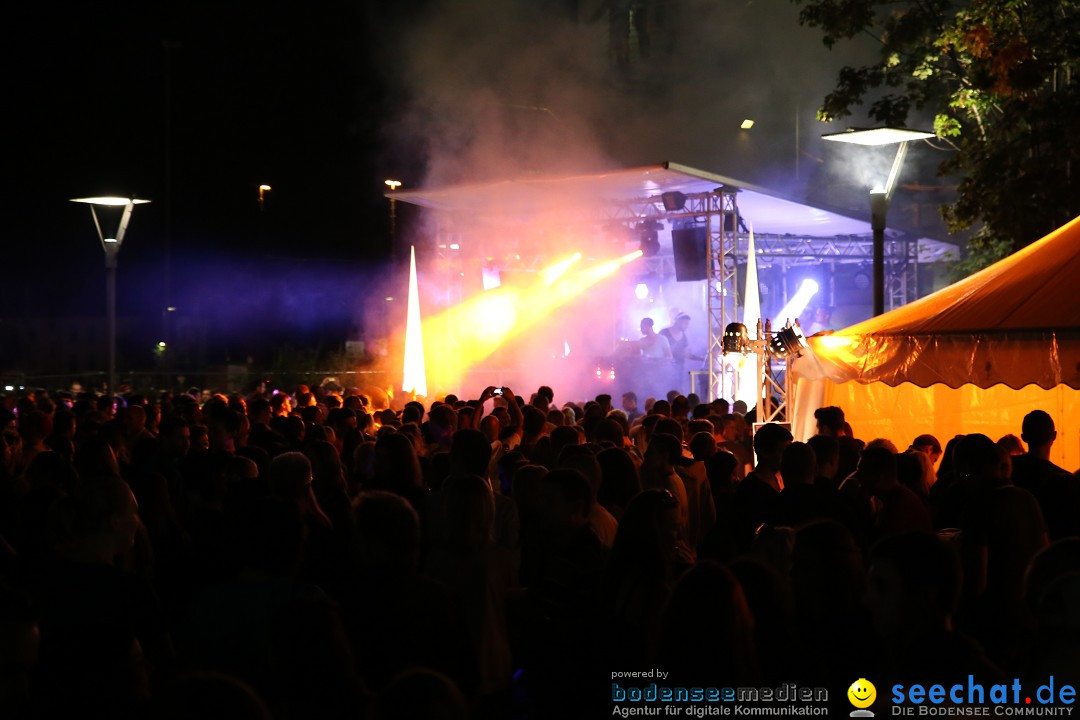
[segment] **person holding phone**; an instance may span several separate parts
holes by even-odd
[[[481,394],[480,398],[475,402],[476,408],[472,414],[463,419],[462,428],[482,429],[482,423],[484,419],[484,407],[488,400],[494,399],[496,404],[504,403],[509,417],[509,423],[498,432],[498,436],[504,439],[495,441],[500,446],[504,445],[511,450],[520,443],[523,431],[522,412],[518,404],[516,396],[509,387],[502,387],[488,386]],[[511,433],[508,437],[505,432],[507,428],[512,428]]]

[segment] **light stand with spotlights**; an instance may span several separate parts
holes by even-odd
[[[767,319],[763,323],[759,318],[756,329],[756,338],[751,340],[748,330],[744,324],[736,322],[726,326],[723,337],[722,353],[724,357],[738,353],[745,357],[753,353],[758,357],[757,385],[755,395],[758,409],[756,415],[758,423],[785,421],[787,417],[787,409],[793,399],[793,395],[786,366],[789,361],[800,356],[803,350],[808,347],[798,320],[791,321],[778,331],[772,332],[771,320]],[[782,382],[777,379],[772,367],[775,360],[782,360],[785,364],[784,377]],[[774,404],[773,397],[779,399]]]

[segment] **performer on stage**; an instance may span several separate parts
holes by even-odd
[[[688,353],[689,340],[686,331],[690,324],[690,316],[679,311],[671,326],[660,331],[659,335],[667,338],[670,348],[673,365],[670,381],[674,389],[678,389],[682,393],[689,386],[685,364],[687,359],[699,361],[704,358]]]
[[[653,318],[646,317],[640,321],[640,330],[643,337],[638,342],[642,357],[655,360],[673,358],[672,351],[668,338],[655,332]]]
[[[637,342],[641,357],[638,375],[638,389],[647,397],[663,397],[667,390],[670,379],[669,372],[672,359],[671,347],[667,338],[655,332],[653,318],[646,317],[641,320],[640,329],[642,336]]]
[[[818,306],[814,311],[813,320],[805,330],[805,335],[808,337],[818,332],[832,328],[831,320],[832,308],[825,306]]]

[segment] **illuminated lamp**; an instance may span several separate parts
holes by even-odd
[[[634,286],[634,294],[637,299],[643,301],[648,299],[658,291],[661,283],[659,277],[654,273],[644,273],[636,276],[632,279]]]
[[[740,352],[745,354],[749,351],[750,343],[747,327],[741,323],[735,322],[727,325],[724,332],[722,344],[722,350],[724,354],[735,353]]]
[[[884,312],[884,244],[887,212],[910,142],[935,137],[935,133],[901,128],[882,127],[878,128],[850,128],[846,131],[821,135],[824,140],[870,146],[897,145],[896,153],[887,179],[883,187],[876,187],[870,190],[871,222],[873,237],[873,315],[878,316]]]
[[[72,202],[87,204],[94,206],[124,207],[130,204],[132,205],[145,204],[152,201],[145,199],[111,196],[100,196],[98,197],[92,197],[71,199]]]
[[[809,348],[797,320],[794,325],[788,325],[775,334],[769,341],[771,352],[778,357],[798,358],[804,348]]]
[[[830,133],[821,136],[824,140],[869,146],[878,146],[934,138],[936,133],[902,128],[880,127],[882,128],[850,128],[840,132]]]
[[[661,197],[664,207],[667,212],[672,212],[679,211],[684,209],[687,197],[684,193],[678,191],[662,193]]]
[[[485,266],[481,268],[482,286],[484,290],[490,290],[501,286],[501,274],[498,268],[489,266]]]

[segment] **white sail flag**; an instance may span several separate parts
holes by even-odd
[[[424,353],[416,268],[415,247],[411,247],[411,254],[409,288],[402,388],[406,392],[410,392],[418,396],[427,396],[427,388]]]
[[[748,242],[743,314],[742,321],[752,338],[756,338],[756,329],[761,316],[761,311],[754,231],[752,221],[748,221],[749,238]],[[743,362],[737,366],[738,380],[734,399],[744,401],[749,409],[758,404],[758,365],[760,358],[756,353],[749,353]]]

